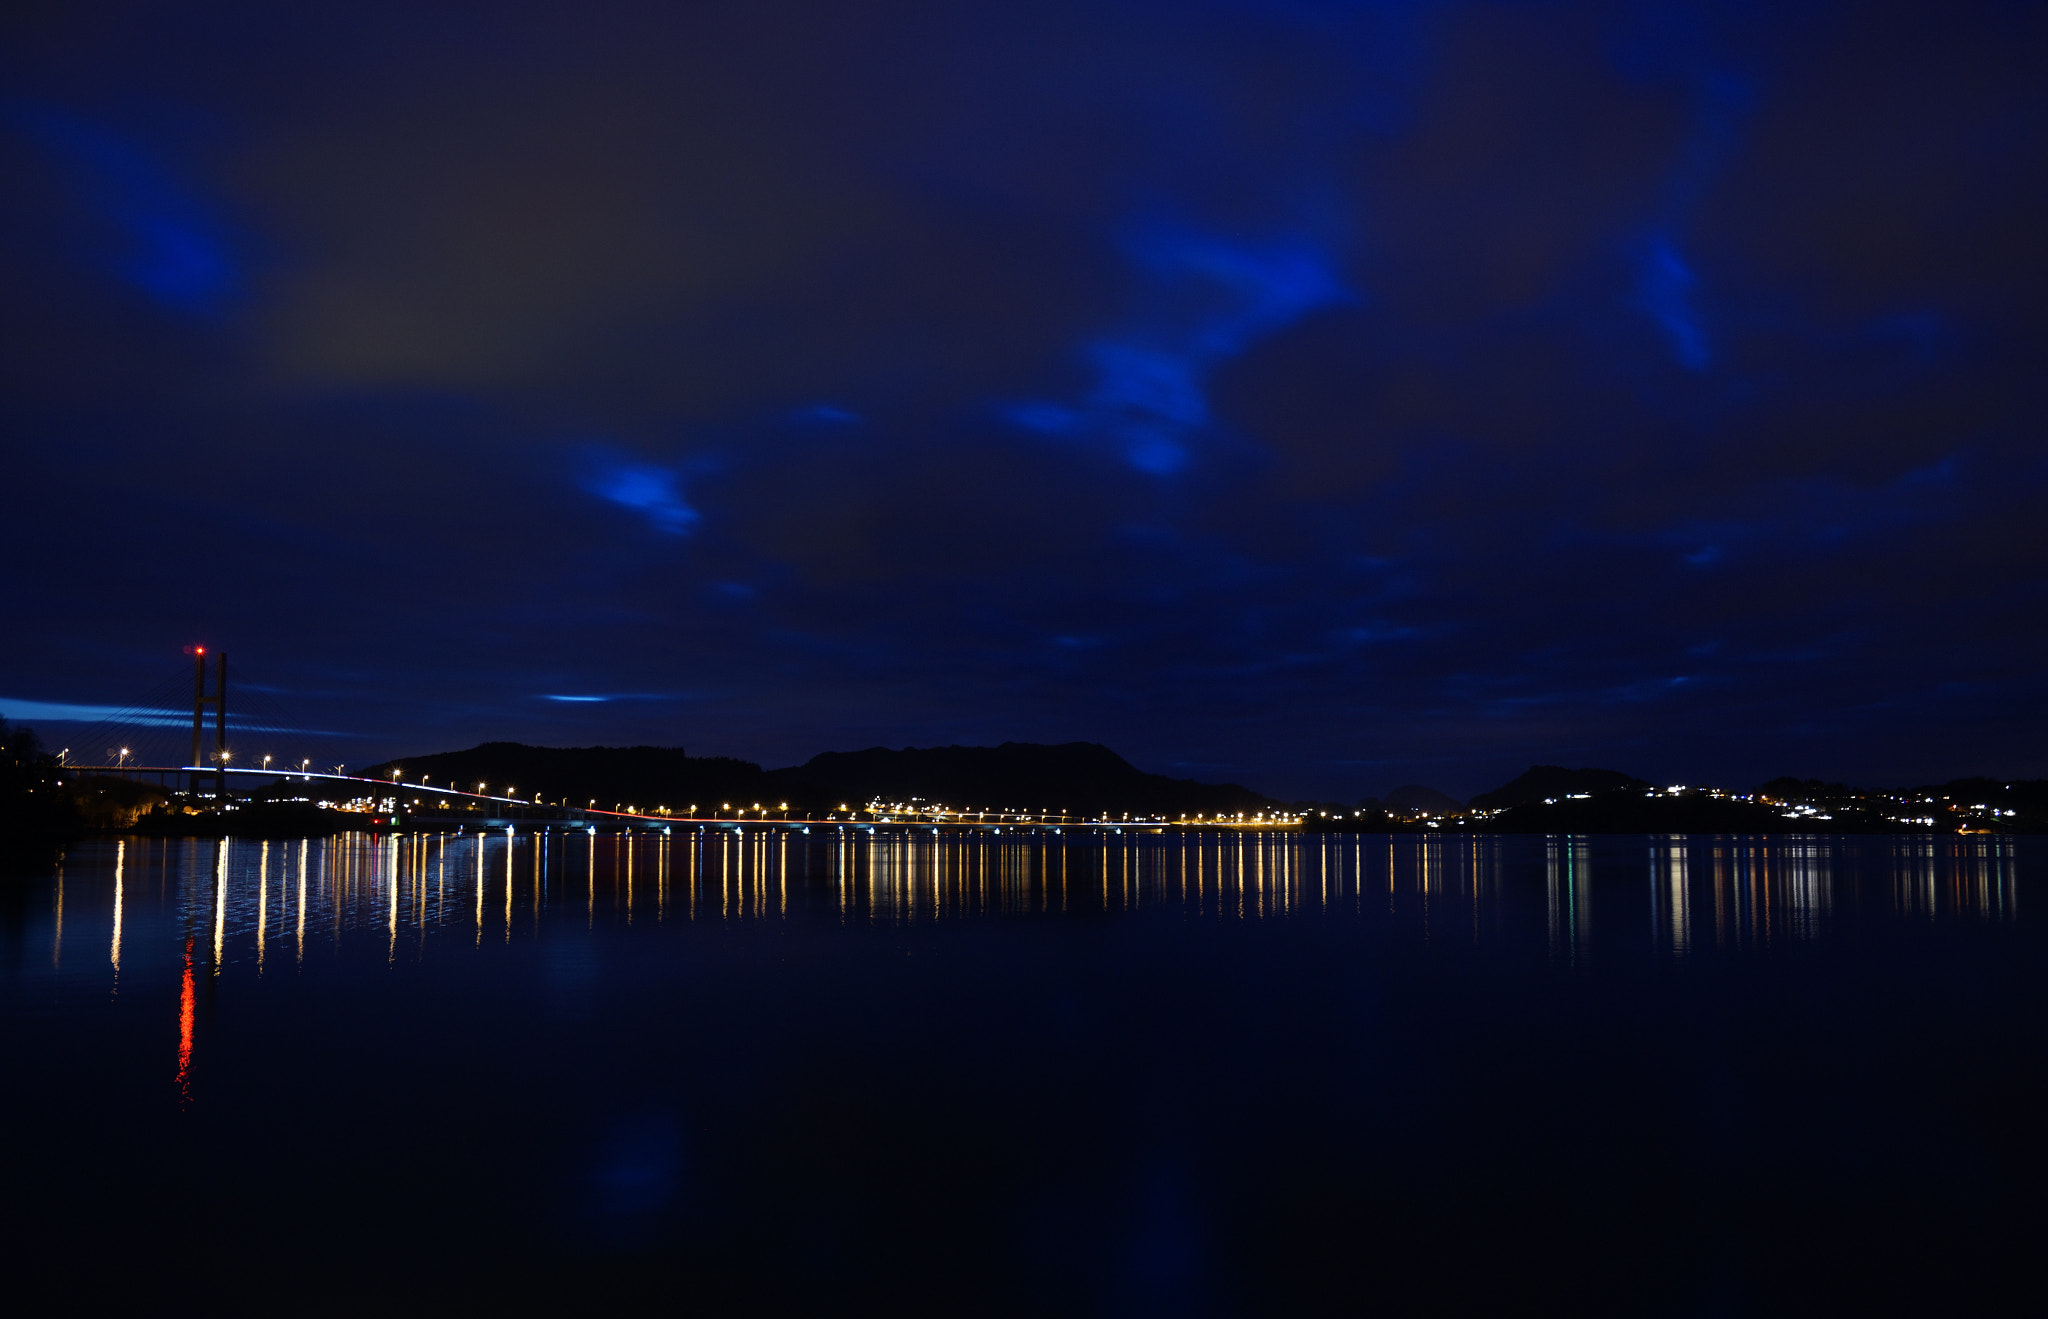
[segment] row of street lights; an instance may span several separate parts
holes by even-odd
[[[942,807],[926,807],[922,811],[899,806],[888,810],[889,814],[910,813],[929,815],[936,821],[950,814],[963,818],[968,813],[949,811]],[[124,768],[126,760],[132,753],[130,748],[109,749],[109,754],[116,757],[116,768]],[[735,820],[743,820],[749,808],[735,808],[728,802],[721,804],[721,811],[735,811]],[[639,814],[637,807],[615,802],[614,812]],[[751,810],[764,820],[768,809],[760,803],[754,803]],[[224,765],[231,760],[231,752],[223,750],[217,753],[217,760]],[[487,781],[477,781],[476,795],[486,796]],[[786,801],[778,803],[777,812],[786,819],[789,807]],[[274,756],[267,754],[261,757],[263,770],[267,772]],[[401,782],[404,770],[393,771],[391,782],[396,785]],[[1215,817],[1217,823],[1231,822],[1232,815],[1220,813]],[[878,801],[865,808],[872,814],[882,814]],[[673,813],[664,805],[652,812],[666,817]],[[60,764],[67,761],[69,748],[59,751]],[[516,790],[514,785],[506,785],[505,796],[510,799]],[[310,764],[310,757],[300,762],[300,771],[305,772]],[[688,816],[696,816],[697,804],[693,803],[688,806]],[[838,810],[852,814],[851,807],[843,802]],[[1237,823],[1245,820],[1244,812],[1236,812],[1234,818]],[[1265,813],[1254,814],[1254,822],[1264,822]],[[974,813],[984,822],[988,813],[984,810]],[[419,786],[430,787],[430,779],[422,777]],[[586,808],[594,808],[596,799],[590,798]],[[1273,818],[1276,823],[1283,819],[1277,812]],[[344,767],[336,764],[335,771],[338,775]],[[541,798],[536,797],[533,804],[544,804]],[[1200,822],[1206,815],[1198,814],[1195,819]],[[999,820],[1012,813],[1001,812]],[[1127,822],[1130,818],[1127,812],[1124,817]]]
[[[116,770],[125,769],[126,760],[134,754],[130,747],[108,748],[108,756],[114,760]],[[217,763],[226,764],[232,762],[232,751],[222,750],[213,754]],[[261,756],[261,768],[267,772],[272,762],[276,758],[272,753]],[[310,766],[310,758],[303,758],[300,763],[299,772],[307,772]],[[69,748],[59,752],[60,762],[68,763]],[[343,766],[337,765],[335,769],[338,773]]]

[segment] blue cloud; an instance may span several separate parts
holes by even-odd
[[[1667,35],[1638,42],[1638,49],[1622,60],[1647,76],[1676,56],[1682,63],[1681,76],[1692,84],[1694,102],[1693,127],[1668,174],[1658,227],[1637,255],[1636,303],[1663,330],[1675,359],[1688,370],[1702,373],[1711,365],[1712,355],[1706,331],[1693,299],[1699,278],[1679,253],[1670,232],[1684,227],[1697,209],[1711,180],[1737,145],[1740,127],[1757,96],[1751,79],[1732,69],[1702,62],[1686,43],[1671,44]],[[1694,16],[1675,11],[1662,14],[1662,20],[1689,30]],[[1647,27],[1637,37],[1651,36]]]
[[[178,311],[202,314],[217,311],[240,290],[241,277],[220,223],[194,193],[180,184],[161,163],[130,139],[50,106],[37,106],[12,114],[49,152],[70,168],[89,206],[127,238],[123,250],[109,261],[115,273],[154,301]]]
[[[1073,433],[1086,423],[1083,415],[1071,408],[1047,402],[1027,402],[1009,405],[1002,410],[1003,418],[1019,428],[1049,435],[1064,435]]]
[[[1137,231],[1126,244],[1138,261],[1170,286],[1198,280],[1228,300],[1198,322],[1192,347],[1214,359],[1237,355],[1257,339],[1285,327],[1316,307],[1345,300],[1348,296],[1320,251],[1304,242],[1283,240],[1256,244],[1232,243],[1171,226]]]
[[[136,712],[121,707],[24,700],[0,697],[0,718],[20,721],[96,723],[118,721],[148,726],[181,727],[189,724],[189,716],[150,711]]]
[[[795,423],[838,427],[859,425],[864,420],[859,414],[848,409],[829,404],[819,403],[791,410],[788,418]]]
[[[1693,371],[1704,371],[1711,362],[1707,339],[1690,299],[1698,279],[1669,242],[1660,237],[1647,244],[1640,265],[1637,286],[1638,305],[1664,330],[1678,363]]]
[[[1213,425],[1206,392],[1206,378],[1216,366],[1318,307],[1349,298],[1320,250],[1301,241],[1237,242],[1171,225],[1133,229],[1122,246],[1145,279],[1145,306],[1124,328],[1094,337],[1083,348],[1097,382],[1079,407],[1040,400],[1012,403],[1003,409],[1004,418],[1021,429],[1047,435],[1098,439],[1113,445],[1132,468],[1158,477],[1183,470],[1192,456],[1191,442]]]
[[[1189,352],[1154,345],[1112,341],[1095,344],[1088,354],[1098,373],[1098,383],[1089,401],[1099,409],[1139,418],[1156,419],[1178,427],[1194,428],[1206,425],[1210,417],[1200,379],[1200,363]]]
[[[1125,457],[1132,467],[1155,476],[1167,476],[1179,471],[1186,465],[1189,455],[1187,448],[1162,433],[1145,433],[1139,429],[1126,433]]]
[[[667,468],[625,460],[609,455],[601,455],[579,480],[579,485],[587,492],[638,513],[656,530],[671,535],[686,535],[700,518],[699,513],[684,501],[678,488],[679,474]]]
[[[1356,644],[1370,644],[1388,641],[1412,639],[1420,634],[1417,628],[1404,625],[1380,624],[1362,624],[1343,629],[1339,636],[1341,641]]]

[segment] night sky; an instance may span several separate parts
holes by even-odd
[[[1661,781],[1750,785],[1783,772],[1891,785],[1973,774],[2048,776],[2048,369],[2048,7],[2036,4],[896,3],[329,5],[17,3],[0,22],[0,618],[0,709],[63,743],[62,706],[123,705],[214,645],[353,764],[497,740],[671,744],[778,765],[865,745],[1101,740],[1145,769],[1343,801],[1416,780],[1467,796],[1540,761],[1609,766]]]

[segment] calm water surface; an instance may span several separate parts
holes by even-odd
[[[43,1305],[205,1313],[495,1313],[619,1306],[715,1314],[888,1307],[905,1314],[1321,1314],[1497,1311],[1502,1306],[1716,1314],[1843,1307],[1984,1310],[2033,1273],[2048,1092],[2048,977],[2038,930],[2047,848],[2032,839],[1447,838],[1027,833],[960,837],[717,831],[659,836],[348,836],[300,841],[125,840],[80,845],[53,874],[0,881],[0,1021],[9,1076],[4,1255],[12,1292]]]

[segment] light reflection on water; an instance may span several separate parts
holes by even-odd
[[[1376,1287],[1418,1257],[1432,1288],[1470,1261],[1428,1252],[1478,1222],[1492,1240],[1536,1231],[1557,1288],[1584,1274],[1570,1251],[1590,1241],[1618,1278],[1662,1242],[1698,1240],[1707,1283],[1731,1251],[1772,1251],[1758,1277],[1798,1264],[1811,1223],[1844,1223],[1842,1242],[1889,1241],[1870,1226],[1921,1203],[1995,1203],[2011,1127],[1980,1123],[1979,1095],[2038,1093],[2039,956],[2018,893],[2043,873],[2037,840],[1996,838],[1436,837],[1246,833],[712,831],[660,834],[417,834],[282,840],[104,840],[74,847],[60,868],[0,890],[0,1023],[19,1038],[11,1108],[37,1170],[16,1198],[56,1250],[109,1185],[130,1205],[208,1196],[156,1259],[166,1269],[226,1216],[254,1243],[249,1260],[331,1237],[370,1260],[395,1207],[476,1229],[464,1260],[496,1261],[523,1290],[529,1261],[559,1247],[569,1295],[587,1283],[577,1251],[650,1251],[660,1288],[715,1274],[754,1288],[785,1261],[743,1254],[746,1241],[853,1240],[845,1259],[932,1234],[956,1254],[1016,1234],[1017,1274],[991,1263],[962,1289],[982,1297],[1072,1256],[1176,1260],[1196,1280],[1228,1266],[1278,1296],[1302,1273],[1295,1244],[1339,1223],[1317,1277],[1333,1288]],[[1783,1113],[1847,1112],[1900,1160],[1778,1193]],[[1640,1234],[1615,1236],[1615,1203],[1646,1204]],[[393,1137],[392,1115],[419,1115],[431,1135]],[[156,1223],[121,1238],[124,1250],[155,1250]],[[1128,1268],[1101,1266],[1112,1299]],[[192,1176],[217,1162],[250,1178]]]
[[[291,841],[128,839],[76,848],[50,883],[49,965],[60,972],[86,933],[64,911],[89,894],[93,942],[105,939],[108,992],[117,992],[130,906],[174,913],[179,939],[199,941],[209,973],[241,960],[264,972],[272,945],[288,946],[296,965],[314,942],[381,937],[387,959],[418,953],[432,934],[510,942],[571,921],[584,927],[831,917],[843,923],[898,924],[1173,909],[1194,920],[1257,921],[1327,913],[1380,914],[1430,937],[1488,938],[1533,889],[1516,883],[1532,847],[1541,845],[1543,924],[1552,960],[1575,965],[1595,954],[1596,941],[1641,941],[1674,960],[1713,950],[1751,950],[1827,936],[1844,900],[1927,921],[1961,917],[2008,922],[2017,915],[2017,843],[2014,839],[1649,837],[1627,862],[1619,840],[1578,837],[1378,837],[1251,832],[1168,834],[967,834],[702,830],[674,835],[486,834],[351,835]],[[1859,878],[1845,889],[1839,871],[1847,865]]]

